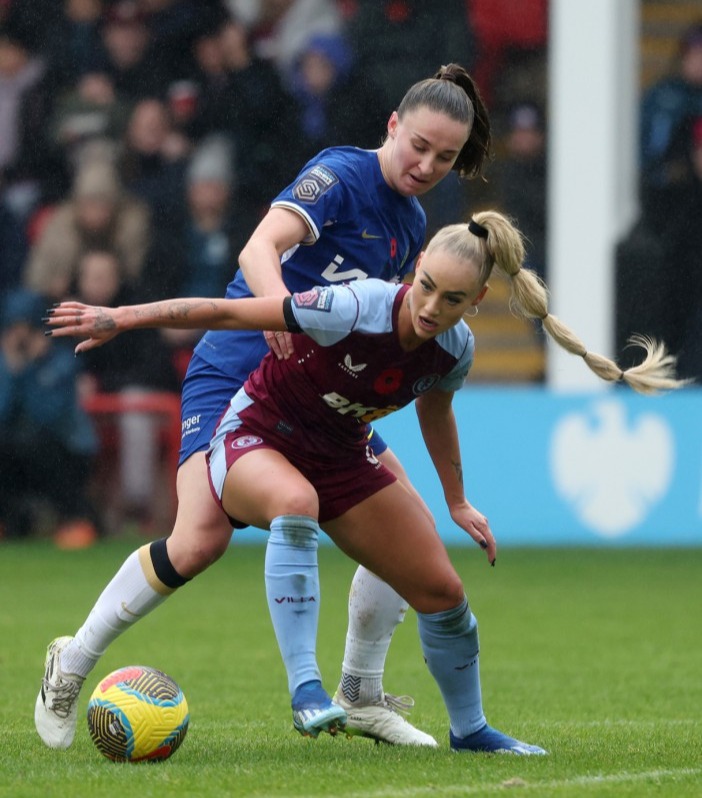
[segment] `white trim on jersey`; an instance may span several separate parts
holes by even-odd
[[[280,200],[272,203],[271,208],[283,208],[296,213],[303,218],[309,229],[313,240],[309,240],[306,236],[304,243],[311,244],[317,241],[320,236],[320,231],[311,216],[305,212],[303,208],[289,201],[284,200]]]

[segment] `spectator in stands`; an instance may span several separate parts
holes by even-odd
[[[475,42],[474,51],[476,56],[473,71],[484,98],[493,110],[504,110],[528,94],[543,107],[546,102],[546,64],[549,6],[548,0],[521,0],[517,3],[512,0],[464,0]]]
[[[18,223],[26,224],[36,206],[47,199],[53,201],[66,191],[67,183],[62,161],[55,158],[48,145],[46,120],[50,117],[55,93],[51,71],[47,70],[45,60],[35,42],[42,37],[37,32],[41,26],[37,23],[34,30],[14,22],[11,14],[8,22],[0,25],[0,171],[5,177],[4,199],[17,218]]]
[[[173,130],[188,139],[192,137],[192,126],[199,112],[199,88],[196,82],[187,77],[173,82],[167,87],[165,100]]]
[[[698,260],[694,249],[697,232],[689,214],[699,213],[699,174],[695,172],[697,134],[696,119],[702,118],[702,20],[686,29],[681,37],[675,60],[668,74],[651,86],[642,98],[640,113],[640,188],[641,214],[627,235],[618,245],[616,257],[616,346],[625,363],[632,363],[633,353],[625,344],[634,329],[648,335],[665,335],[680,355],[681,375],[700,377],[702,370],[696,346],[686,338],[688,329],[694,329],[692,318],[696,312],[691,303],[697,289],[696,275],[688,272]],[[670,280],[670,263],[688,277]]]
[[[681,121],[678,136],[681,142],[682,151],[674,179],[653,188],[649,186],[648,201],[642,203],[641,216],[617,249],[617,300],[616,327],[617,349],[626,363],[633,362],[632,351],[626,345],[634,330],[650,336],[667,335],[671,345],[679,352],[678,369],[681,376],[702,380],[702,245],[702,228],[696,221],[702,217],[702,115]],[[670,272],[674,266],[674,280]]]
[[[155,46],[148,22],[148,18],[136,0],[119,0],[107,9],[101,31],[102,51],[93,67],[93,71],[106,72],[112,80],[118,95],[128,101],[134,101],[147,97],[158,96],[168,82],[169,74],[163,63],[164,53]]]
[[[343,20],[337,2],[333,0],[277,0],[271,3],[264,0],[224,0],[234,18],[243,24],[250,31],[254,51],[257,56],[274,64],[283,78],[290,73],[310,37],[316,35],[337,35],[343,32]]]
[[[102,0],[64,0],[57,19],[53,23],[50,35],[46,36],[46,54],[53,85],[59,88],[72,87],[81,76],[95,67],[101,51],[100,25],[104,8]]]
[[[643,203],[657,205],[650,210],[654,212],[666,208],[657,201],[661,198],[657,192],[685,178],[687,153],[687,132],[684,127],[690,118],[702,116],[702,21],[687,29],[681,38],[675,62],[669,74],[650,87],[642,99],[640,117],[640,161]]]
[[[159,296],[165,289],[176,295],[182,295],[191,290],[202,296],[218,296],[231,277],[239,250],[254,224],[254,218],[237,214],[233,147],[229,138],[220,134],[205,138],[194,152],[189,162],[186,175],[185,206],[182,223],[177,230],[155,230],[147,265],[142,282],[142,292],[149,298]]]
[[[352,48],[357,56],[363,80],[382,75],[382,81],[378,81],[380,92],[374,96],[374,103],[385,117],[394,110],[397,97],[401,97],[410,85],[435,69],[437,57],[445,64],[452,61],[463,63],[470,72],[476,55],[473,33],[465,7],[465,0],[395,0],[391,2],[377,2],[373,0],[359,0],[346,26]]]
[[[215,15],[200,30],[193,43],[195,68],[190,77],[197,99],[197,110],[188,128],[197,139],[213,133],[225,133],[231,137],[235,145],[239,201],[260,208],[261,216],[266,211],[269,198],[294,177],[295,171],[290,165],[299,162],[301,157],[296,154],[300,136],[297,125],[296,105],[284,87],[276,69],[272,64],[255,56],[251,51],[246,31],[240,23]],[[287,153],[285,158],[280,157],[281,152]]]
[[[193,154],[187,170],[186,211],[182,225],[173,231],[156,230],[146,266],[142,287],[142,297],[157,298],[165,290],[174,295],[220,296],[236,269],[237,256],[258,221],[254,210],[239,201],[237,194],[235,160],[231,139],[222,135],[213,135],[203,140]],[[164,330],[159,333],[167,340],[180,373],[184,375],[194,346],[202,335],[201,331],[177,330]]]
[[[495,163],[490,173],[498,205],[506,214],[515,219],[526,237],[526,264],[544,279],[546,272],[546,191],[547,187],[546,156],[546,134],[543,112],[537,104],[530,102],[522,102],[510,109],[507,119],[507,131],[504,138],[505,152]]]
[[[56,518],[55,541],[62,546],[87,545],[97,537],[97,516],[87,497],[87,489],[92,457],[95,452],[95,437],[90,421],[80,408],[76,393],[77,361],[71,349],[46,340],[41,321],[46,306],[44,297],[19,288],[5,296],[0,313],[0,482],[3,488],[0,498],[0,529],[5,537],[20,537],[31,534],[38,520],[37,509],[46,504]]]
[[[234,120],[238,113],[237,100],[232,94],[221,34],[228,17],[223,13],[212,12],[202,15],[192,38],[190,50],[192,59],[192,66],[189,78],[196,87],[197,95],[197,112],[192,118],[189,133],[198,140],[209,134],[234,130]]]
[[[28,244],[24,225],[19,223],[15,217],[0,199],[0,298],[9,290],[19,286],[28,249]],[[2,195],[0,182],[0,198]]]
[[[702,381],[702,226],[699,222],[702,218],[702,115],[688,119],[683,128],[687,131],[685,154],[685,177],[677,181],[666,194],[669,211],[665,231],[661,231],[664,237],[665,251],[664,267],[659,274],[660,281],[653,290],[662,291],[667,300],[664,310],[667,318],[668,334],[678,347],[679,357],[679,374]],[[675,267],[675,279],[671,280],[668,273],[672,263]]]
[[[680,373],[684,376],[702,377],[702,354],[693,336],[699,333],[699,230],[690,221],[700,215],[700,183],[702,176],[698,169],[698,150],[702,141],[697,122],[702,116],[702,20],[687,28],[681,37],[675,59],[669,73],[650,87],[642,98],[640,113],[640,185],[641,215],[617,249],[616,263],[617,275],[616,346],[626,364],[632,362],[633,352],[625,345],[634,328],[647,335],[666,335],[673,347],[680,352]],[[677,268],[675,281],[670,279],[670,264]]]
[[[385,117],[372,111],[364,100],[370,95],[375,95],[375,91],[366,79],[361,82],[355,71],[353,54],[345,38],[339,35],[318,34],[310,38],[303,50],[289,78],[291,91],[299,106],[300,123],[303,141],[302,160],[309,160],[312,156],[326,147],[352,143],[356,146],[369,149],[380,146],[385,130]]]
[[[77,164],[80,159],[80,153],[86,144],[95,140],[107,139],[115,144],[122,139],[127,124],[128,108],[125,102],[117,97],[112,81],[108,74],[97,72],[87,72],[78,78],[74,87],[60,95],[54,106],[54,112],[48,124],[49,130],[48,139],[67,164]]]
[[[210,136],[202,142],[192,157],[187,176],[187,218],[185,228],[187,265],[181,283],[180,294],[185,295],[191,290],[196,291],[198,296],[218,296],[227,282],[231,279],[233,266],[249,232],[253,229],[253,219],[234,219],[233,210],[236,187],[234,181],[234,161],[231,143],[225,136]],[[236,238],[235,231],[247,227]]]
[[[72,196],[59,205],[44,227],[36,243],[31,249],[25,275],[26,286],[52,299],[61,299],[65,297],[75,277],[81,254],[92,247],[100,246],[117,252],[124,266],[126,279],[134,283],[139,279],[151,234],[149,209],[144,203],[125,192],[118,178],[115,167],[107,160],[90,159],[80,166],[75,178]]]
[[[181,132],[174,129],[165,103],[158,99],[150,98],[139,101],[134,107],[130,116],[125,137],[125,144],[121,167],[125,188],[145,202],[150,209],[156,229],[164,227],[172,229],[181,223],[183,214],[183,199],[184,173],[191,146],[190,140]]]
[[[178,391],[180,387],[170,356],[170,350],[159,331],[151,330],[138,334],[128,345],[90,352],[82,361],[83,372],[79,379],[81,397],[85,398],[98,392],[117,393],[127,399],[144,397],[156,391]],[[118,474],[119,520],[134,520],[145,525],[152,521],[159,468],[159,421],[153,414],[141,412],[123,412],[117,419],[119,446]],[[90,249],[79,260],[77,275],[71,294],[80,301],[92,304],[96,302],[112,307],[133,302],[138,297],[125,279],[119,257],[110,250]]]
[[[20,167],[23,129],[22,116],[23,102],[32,88],[40,84],[45,72],[45,65],[42,59],[31,52],[26,37],[21,30],[9,24],[2,24],[0,28],[0,172],[7,172],[12,167]]]
[[[62,0],[0,0],[0,24],[6,23],[22,34],[29,49],[34,52],[43,52],[47,42],[54,31],[60,17]]]
[[[167,85],[182,74],[184,56],[188,51],[193,32],[197,27],[202,15],[208,14],[211,9],[221,6],[221,0],[139,0],[139,9],[147,15],[152,43],[152,51],[159,56],[161,70],[166,77],[163,85]]]

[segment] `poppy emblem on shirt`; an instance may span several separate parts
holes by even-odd
[[[241,436],[233,440],[231,444],[231,448],[245,448],[257,445],[263,443],[263,439],[258,436],[252,435],[244,435],[246,436]]]
[[[378,376],[374,382],[374,390],[380,394],[388,394],[397,391],[400,387],[402,383],[403,371],[397,368],[390,368],[385,370]]]

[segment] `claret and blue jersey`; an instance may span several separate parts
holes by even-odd
[[[296,294],[285,300],[288,326],[303,332],[295,337],[295,356],[285,361],[268,354],[241,390],[232,400],[218,430],[217,438],[244,423],[247,431],[274,445],[283,453],[294,452],[296,458],[305,456],[317,462],[338,461],[344,452],[365,447],[367,424],[399,409],[433,388],[453,392],[461,387],[472,363],[474,342],[470,328],[463,322],[409,352],[401,347],[397,329],[397,317],[402,300],[409,288],[371,279],[337,287],[321,287]]]

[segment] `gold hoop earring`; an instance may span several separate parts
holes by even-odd
[[[479,309],[477,306],[473,306],[473,312],[466,311],[464,315],[471,317],[474,317],[478,315]]]

